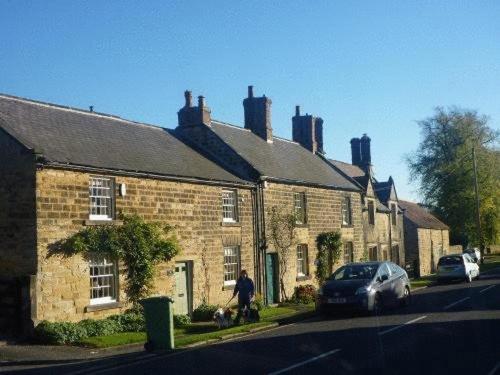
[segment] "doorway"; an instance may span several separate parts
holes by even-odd
[[[279,285],[278,268],[278,257],[277,253],[267,253],[266,256],[266,292],[268,305],[279,302],[279,290],[278,283]]]
[[[175,283],[176,281],[174,300],[174,313],[178,315],[187,315],[191,313],[192,307],[192,267],[191,262],[179,262],[175,264]]]

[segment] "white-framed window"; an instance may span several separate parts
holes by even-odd
[[[344,197],[342,203],[342,224],[343,226],[347,226],[352,225],[352,216],[351,205],[351,201],[350,197]]]
[[[392,203],[391,204],[391,221],[393,226],[396,226],[397,224],[397,208],[396,204]]]
[[[300,192],[298,193],[294,193],[294,210],[296,217],[296,224],[305,224],[306,222],[306,201],[305,194],[304,192]]]
[[[353,243],[351,242],[345,242],[344,245],[344,264],[352,263],[354,260],[353,247]]]
[[[117,301],[117,288],[118,284],[117,279],[117,271],[116,262],[101,256],[92,256],[89,263],[90,277],[90,304],[92,305],[108,303]]]
[[[237,190],[222,190],[222,198],[223,218],[223,222],[238,222],[237,197]]]
[[[91,220],[113,220],[114,202],[114,181],[112,178],[102,177],[90,177],[89,186],[90,213],[89,218]]]
[[[235,285],[238,277],[240,264],[239,255],[240,251],[239,246],[224,246],[223,251],[224,249],[224,285]]]
[[[304,276],[308,275],[308,248],[307,244],[299,244],[297,247],[297,275],[300,276]]]
[[[375,205],[373,200],[368,200],[367,204],[368,210],[368,221],[370,225],[374,225],[375,223]]]

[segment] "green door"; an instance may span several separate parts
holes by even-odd
[[[277,269],[277,254],[273,253],[268,253],[270,254],[266,254],[266,268],[267,286],[266,284],[267,299],[268,303],[274,303],[278,302],[278,287],[277,289],[278,284]]]

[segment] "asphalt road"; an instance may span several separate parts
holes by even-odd
[[[18,374],[139,374],[227,374],[291,374],[317,373],[340,374],[476,374],[485,375],[500,374],[500,274],[475,281],[471,284],[461,283],[434,286],[415,292],[410,306],[389,311],[380,316],[347,316],[324,319],[318,317],[301,322],[214,345],[167,354],[138,353],[75,364],[62,364],[23,370],[12,369],[8,371]]]

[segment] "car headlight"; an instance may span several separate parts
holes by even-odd
[[[358,288],[355,294],[357,295],[366,294],[370,292],[371,290],[371,286],[363,286],[359,288]]]

